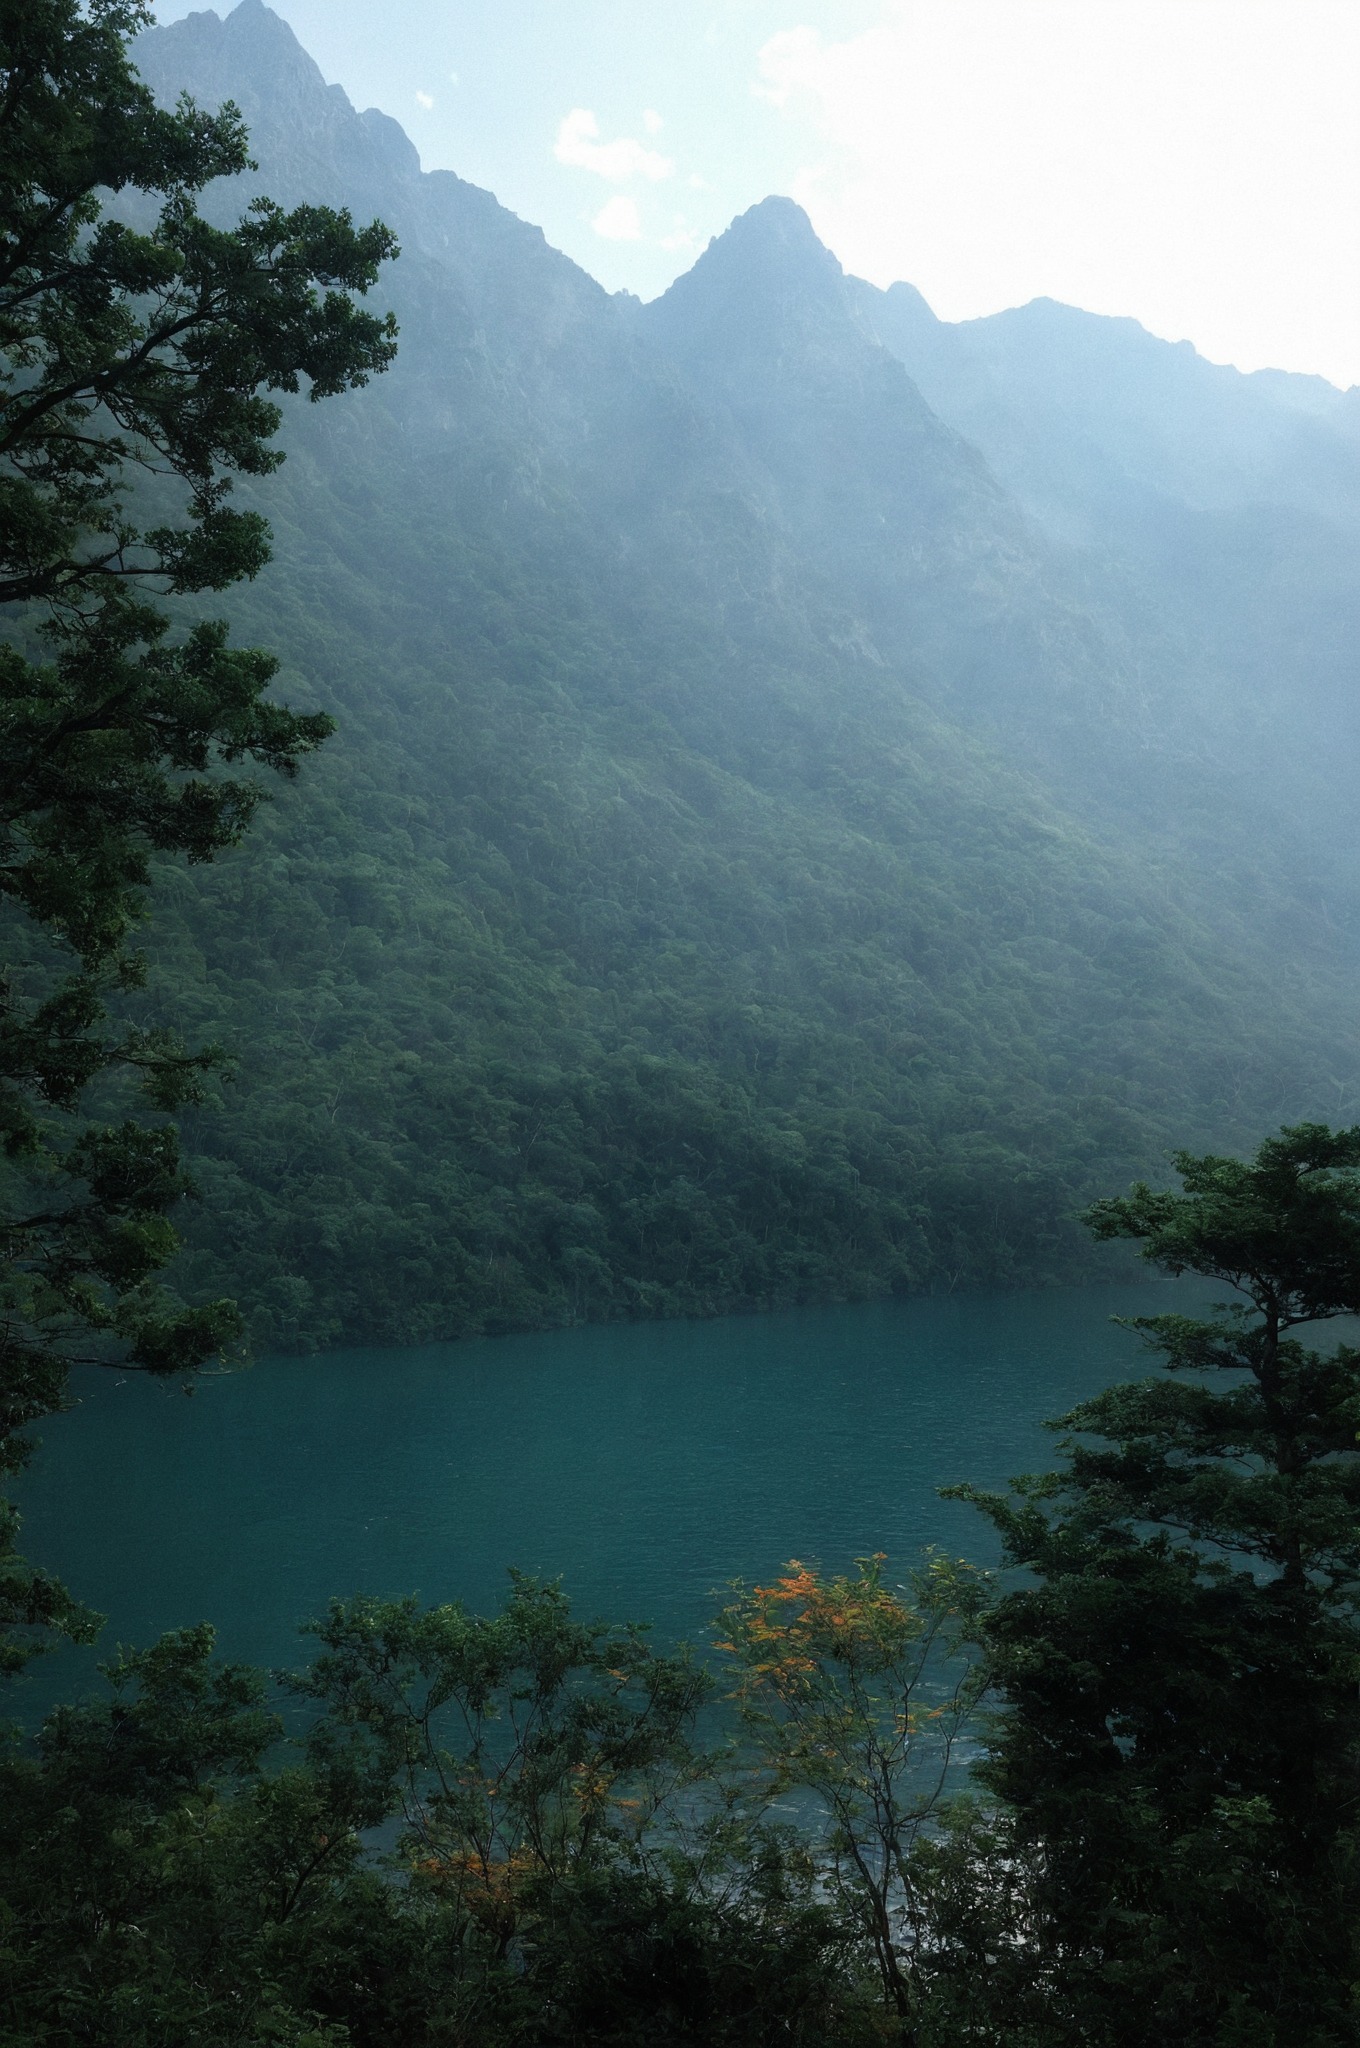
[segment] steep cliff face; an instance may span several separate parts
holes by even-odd
[[[612,297],[491,197],[445,172],[424,173],[396,123],[349,106],[260,0],[146,35],[137,56],[157,92],[241,105],[261,170],[207,201],[227,212],[261,190],[387,218],[404,249],[383,285],[403,326],[398,365],[353,400],[287,411],[285,468],[254,495],[276,527],[275,563],[229,603],[238,632],[281,651],[289,695],[336,709],[341,732],[233,859],[167,883],[151,946],[168,1004],[188,1027],[246,1052],[236,1083],[190,1130],[204,1201],[184,1284],[244,1295],[265,1343],[416,1337],[622,1315],[686,1313],[949,1283],[1031,1281],[1077,1270],[1077,1204],[1182,1141],[1244,1143],[1281,1115],[1344,1114],[1356,1084],[1356,949],[1345,934],[1353,865],[1320,871],[1282,800],[1242,765],[1244,713],[1184,621],[1112,540],[1059,531],[999,440],[972,436],[951,366],[958,338],[902,293],[877,296],[847,277],[787,200],[753,208],[655,305]]]
[[[770,199],[740,218],[659,301],[643,310],[639,324],[663,354],[724,410],[731,443],[765,480],[768,501],[801,561],[804,585],[845,616],[882,662],[902,668],[907,686],[994,732],[1035,760],[1062,758],[1075,775],[1074,739],[1091,719],[1107,729],[1130,685],[1128,652],[1107,634],[1095,608],[1074,606],[1069,568],[998,480],[982,454],[933,411],[895,354],[868,331],[859,315],[859,289],[817,240],[804,213],[788,200]]]

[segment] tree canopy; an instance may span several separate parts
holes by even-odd
[[[131,66],[126,42],[152,15],[132,0],[3,0],[0,15],[0,891],[12,909],[8,964],[0,988],[0,1426],[11,1464],[23,1455],[13,1432],[58,1403],[72,1358],[115,1356],[154,1373],[181,1370],[216,1350],[239,1326],[230,1301],[186,1308],[155,1280],[178,1243],[171,1215],[188,1190],[169,1113],[195,1096],[216,1052],[185,1047],[170,1029],[120,1025],[108,998],[140,985],[144,967],[132,944],[157,854],[204,862],[238,839],[263,793],[243,766],[291,773],[332,728],[324,714],[298,715],[266,694],[277,665],[263,650],[233,647],[221,622],[177,623],[164,601],[253,576],[269,555],[269,531],[259,512],[231,507],[232,478],[277,468],[278,395],[306,388],[314,400],[360,385],[393,358],[395,322],[357,305],[396,245],[381,223],[358,229],[346,213],[256,201],[233,229],[210,227],[196,205],[208,183],[251,167],[237,110],[160,109]],[[35,1594],[30,1620],[49,1616],[50,1596]]]
[[[1252,1161],[1178,1155],[1182,1191],[1134,1190],[1094,1206],[1087,1219],[1097,1234],[1132,1239],[1158,1268],[1228,1283],[1240,1298],[1204,1314],[1132,1318],[1169,1373],[1106,1392],[1066,1416],[1063,1469],[1022,1482],[1012,1499],[978,1496],[1028,1580],[1000,1602],[983,1628],[1005,1709],[982,1780],[1005,1800],[1035,1874],[1020,1975],[1093,2044],[1351,2041],[1357,1910],[1356,1768],[1360,1755],[1360,1351],[1345,1343],[1315,1350],[1288,1333],[1360,1309],[1360,1132],[1308,1124],[1264,1142]]]

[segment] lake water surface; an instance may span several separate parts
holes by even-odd
[[[995,1554],[987,1525],[967,1506],[938,1500],[938,1487],[964,1478],[990,1484],[1053,1461],[1043,1422],[1104,1385],[1148,1370],[1146,1353],[1110,1316],[1187,1306],[1186,1289],[1169,1283],[882,1303],[713,1321],[593,1328],[406,1350],[345,1351],[311,1359],[262,1359],[249,1371],[201,1379],[194,1393],[91,1371],[77,1376],[78,1407],[44,1426],[44,1445],[22,1489],[27,1551],[110,1617],[101,1651],[210,1618],[228,1655],[275,1665],[300,1661],[296,1626],[337,1592],[418,1593],[486,1609],[498,1600],[508,1564],[561,1577],[580,1607],[613,1619],[652,1622],[659,1641],[700,1640],[727,1580],[766,1577],[791,1556],[840,1568],[856,1555],[881,1550],[903,1568],[931,1541],[987,1561]]]

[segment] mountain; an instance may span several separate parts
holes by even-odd
[[[396,368],[350,400],[287,409],[284,470],[242,494],[274,523],[275,562],[229,602],[236,632],[280,651],[289,698],[334,709],[341,732],[228,860],[159,878],[149,1003],[239,1054],[237,1079],[185,1127],[202,1196],[179,1275],[186,1290],[236,1291],[269,1345],[402,1340],[632,1315],[689,1314],[943,1286],[1045,1282],[1087,1269],[1074,1210],[1183,1142],[1241,1146],[1284,1117],[1343,1114],[1356,1095],[1357,865],[1299,818],[1309,749],[1228,658],[1112,520],[1098,530],[1085,482],[1059,517],[981,418],[1028,418],[1019,372],[965,368],[961,341],[915,301],[850,280],[787,200],[754,207],[654,305],[609,295],[485,192],[420,163],[395,122],[353,108],[260,0],[143,35],[136,58],[158,94],[239,103],[261,171],[208,195],[208,211],[232,216],[257,189],[383,216],[404,247],[383,286],[403,326]],[[1055,429],[1033,444],[1059,477],[1078,460]],[[1120,505],[1133,496],[1112,427],[1103,461]],[[1203,431],[1232,456],[1231,410],[1206,408]],[[1318,465],[1316,517],[1344,501]],[[1284,469],[1305,490],[1308,436]]]
[[[1320,378],[1265,371],[1247,375],[1203,361],[1188,344],[1160,342],[1131,320],[1102,318],[1045,300],[990,317],[952,325],[939,321],[909,284],[881,291],[857,281],[854,288],[864,327],[902,362],[934,408],[974,443],[1025,510],[1051,537],[1115,563],[1176,632],[1186,669],[1197,673],[1235,747],[1246,751],[1264,792],[1278,800],[1281,773],[1292,781],[1289,796],[1332,842],[1356,826],[1357,649],[1360,645],[1360,387],[1340,392]]]
[[[1320,378],[1267,370],[1248,375],[1204,361],[1189,344],[1159,341],[1133,320],[1092,315],[1044,298],[993,316],[952,324],[937,320],[919,293],[903,282],[882,291],[856,280],[852,287],[867,327],[905,364],[933,406],[986,451],[988,461],[1030,511],[1060,534],[1079,541],[1108,539],[1137,496],[1150,505],[1225,511],[1272,503],[1345,521],[1360,517],[1360,386],[1343,393]]]

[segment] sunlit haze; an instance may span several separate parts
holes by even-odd
[[[362,107],[374,103],[403,122],[425,161],[487,186],[607,285],[654,297],[738,213],[773,190],[792,194],[845,266],[879,283],[910,279],[944,318],[964,319],[1045,294],[1102,313],[1127,314],[1221,362],[1318,372],[1343,385],[1360,381],[1360,13],[1354,0],[821,0],[796,8],[770,0],[698,0],[669,16],[637,0],[278,0],[278,8],[325,71]],[[162,21],[193,11],[187,0],[168,0]]]

